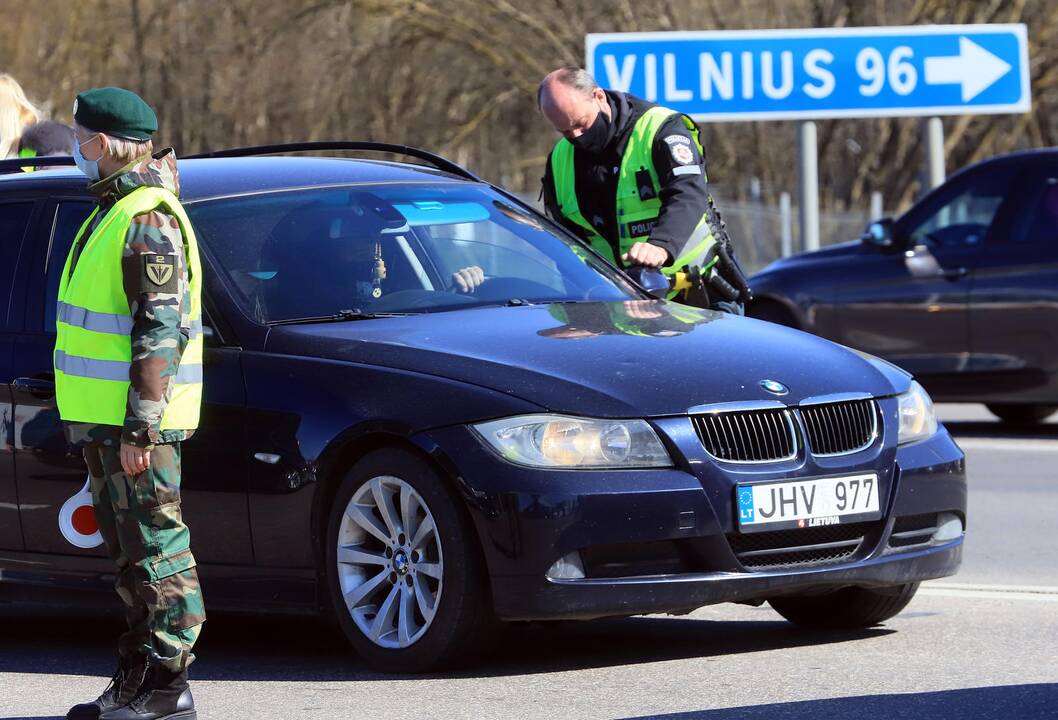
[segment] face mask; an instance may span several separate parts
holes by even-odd
[[[605,113],[600,110],[591,126],[578,137],[569,141],[576,147],[590,153],[598,153],[604,149],[610,138],[610,122]]]
[[[98,160],[89,161],[83,155],[81,151],[81,145],[75,142],[73,150],[73,156],[76,165],[91,181],[98,181],[100,178],[100,173],[98,165]]]

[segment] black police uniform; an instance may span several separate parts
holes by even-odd
[[[668,251],[670,263],[678,256],[708,207],[708,191],[702,176],[706,173],[705,163],[689,131],[678,114],[673,114],[658,131],[653,146],[654,167],[659,179],[661,207],[659,216],[646,241]],[[577,148],[574,154],[575,186],[581,213],[613,247],[615,257],[620,257],[618,231],[616,220],[616,196],[619,169],[624,151],[636,122],[654,104],[625,93],[606,91],[611,113],[608,142],[601,152],[593,154]],[[554,194],[550,159],[543,182],[543,196],[547,214],[582,239],[586,233],[583,228],[563,218]],[[693,159],[686,163],[686,152],[690,150]],[[673,173],[673,168],[684,168],[678,176]],[[695,174],[685,168],[698,168],[700,172]],[[677,159],[677,151],[685,162]]]

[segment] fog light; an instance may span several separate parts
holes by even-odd
[[[579,552],[575,551],[561,558],[553,564],[546,574],[549,579],[582,579],[586,577]]]
[[[938,517],[938,528],[932,537],[932,542],[948,542],[957,539],[963,534],[964,530],[962,520],[956,515],[952,513],[940,513]]]

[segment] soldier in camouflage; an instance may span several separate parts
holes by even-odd
[[[179,221],[163,207],[134,217],[125,235],[121,264],[124,290],[132,317],[130,383],[123,426],[67,422],[67,439],[83,449],[91,478],[91,493],[101,535],[111,559],[117,564],[115,587],[124,605],[128,629],[119,639],[119,667],[109,687],[96,701],[72,707],[67,717],[118,720],[197,717],[187,683],[187,666],[206,615],[187,527],[182,520],[180,503],[181,443],[191,437],[193,430],[161,429],[161,420],[172,395],[176,374],[191,333],[191,300],[185,243]],[[179,182],[174,151],[169,148],[152,155],[153,111],[134,94],[111,96],[101,92],[119,90],[108,88],[82,93],[75,108],[78,166],[95,181],[89,187],[101,208],[72,251],[70,273],[72,277],[87,240],[119,200],[142,187],[162,187],[179,196]],[[160,284],[160,274],[150,272],[147,256],[175,256],[175,270]],[[127,132],[129,127],[142,129],[140,134]],[[145,130],[149,139],[139,140]]]

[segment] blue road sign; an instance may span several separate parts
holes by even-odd
[[[604,88],[625,91],[704,120],[764,120],[1027,112],[1031,106],[1026,28],[1025,24],[744,31],[589,34],[586,39],[587,68]]]

